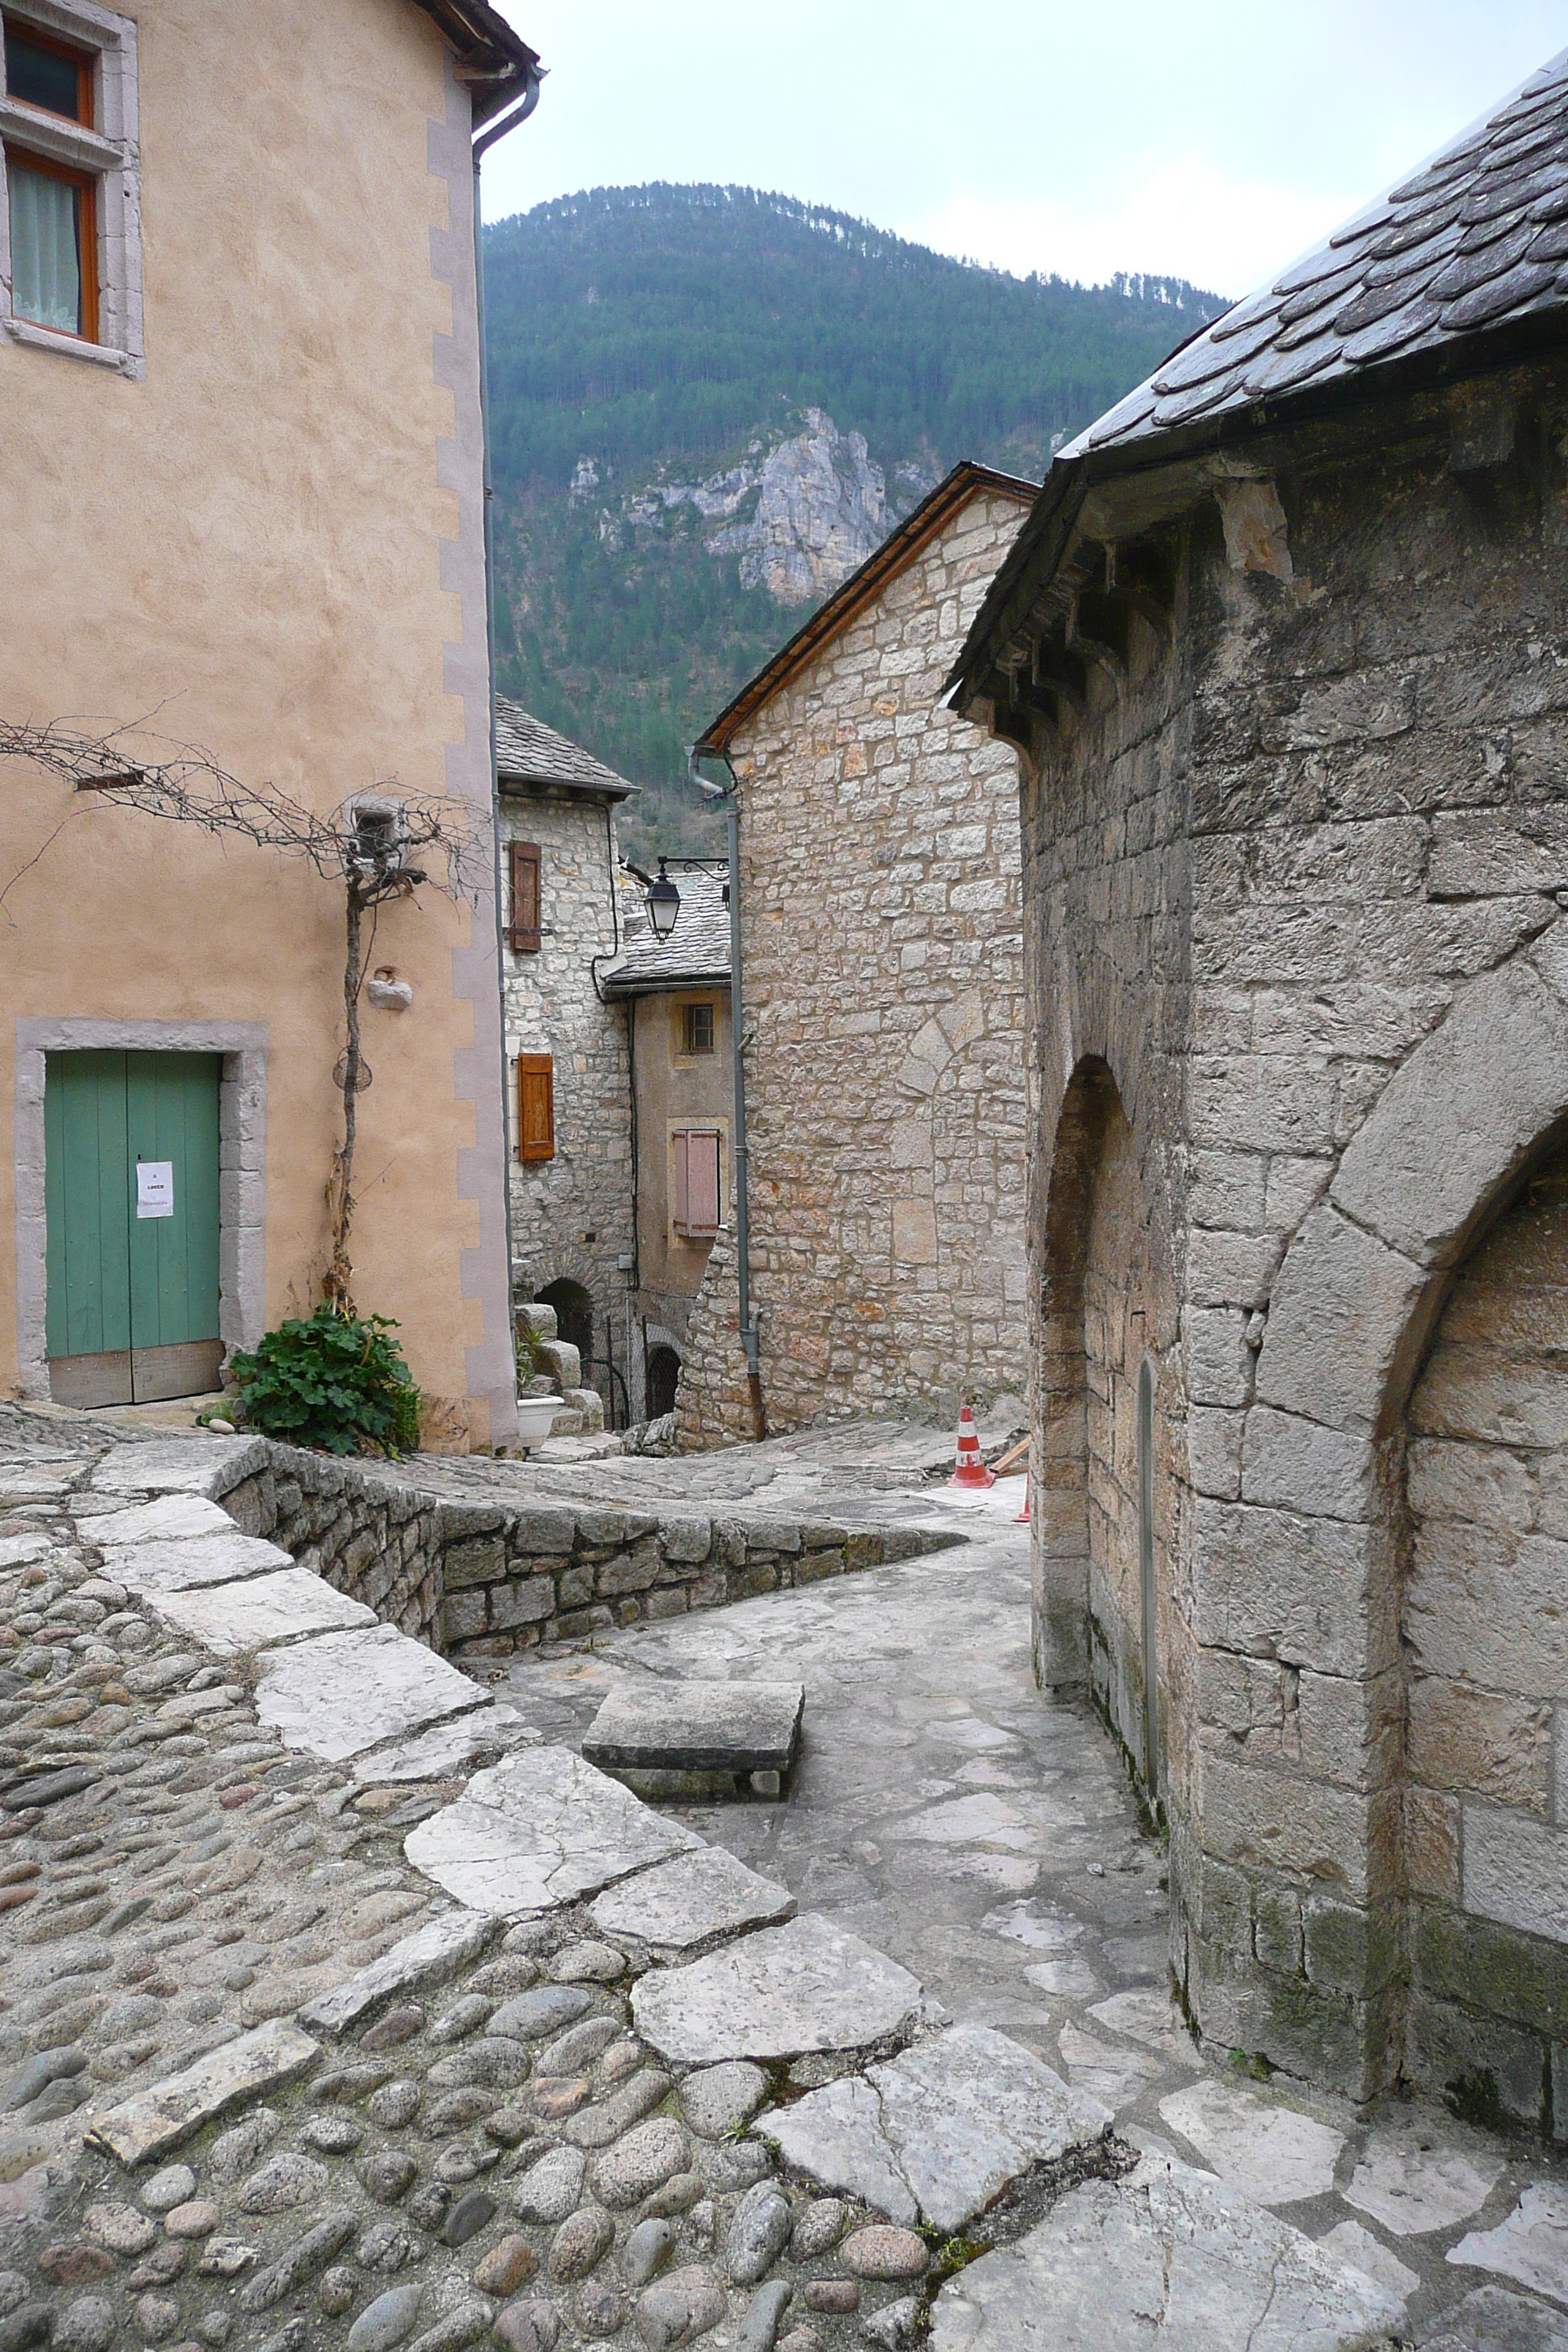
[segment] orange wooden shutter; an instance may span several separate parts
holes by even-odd
[[[554,1156],[552,1058],[550,1055],[525,1051],[518,1055],[519,1157],[524,1162],[547,1160]]]
[[[511,922],[507,938],[514,954],[539,952],[541,946],[541,847],[536,844],[513,840],[509,845],[510,876]]]

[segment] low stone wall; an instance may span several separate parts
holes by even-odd
[[[263,1466],[253,1468],[218,1498],[245,1532],[269,1538],[342,1592],[368,1605],[384,1621],[457,1660],[493,1657],[818,1580],[945,1548],[961,1538],[931,1528],[860,1528],[756,1512],[645,1512],[593,1505],[469,1503],[436,1496],[392,1474],[274,1444]]]

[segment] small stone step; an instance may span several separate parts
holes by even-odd
[[[649,1675],[628,1677],[605,1697],[582,1745],[584,1758],[606,1769],[787,1773],[795,1760],[805,1702],[804,1685],[792,1682],[670,1682]]]

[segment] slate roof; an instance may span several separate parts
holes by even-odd
[[[1544,313],[1568,311],[1568,54],[1565,49],[1479,122],[1280,275],[1184,344],[1144,383],[1059,453],[1058,464],[1095,452],[1151,442],[1166,430],[1355,378],[1391,360],[1402,362]]]
[[[621,801],[641,790],[575,743],[531,716],[521,704],[508,697],[496,697],[497,775],[500,788],[535,785],[549,786],[614,801]]]
[[[742,727],[811,664],[826,645],[845,630],[976,496],[988,492],[1009,498],[1024,508],[1033,504],[1039,485],[964,459],[958,463],[746,685],[704,732],[695,750],[721,756]]]
[[[647,924],[630,937],[620,957],[601,971],[606,996],[634,996],[693,984],[729,982],[731,937],[725,869],[677,865],[671,877],[680,892],[680,904],[674,928],[667,939],[659,940]]]

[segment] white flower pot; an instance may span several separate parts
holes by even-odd
[[[563,1409],[562,1400],[555,1396],[542,1398],[520,1398],[517,1402],[520,1444],[531,1449],[548,1437],[557,1413]]]

